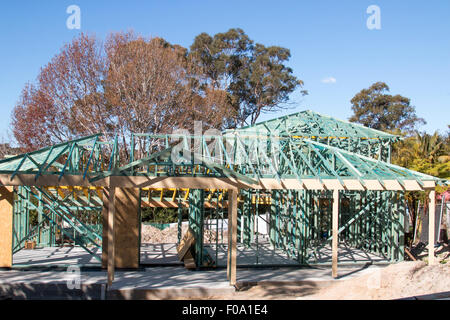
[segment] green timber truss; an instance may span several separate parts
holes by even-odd
[[[7,158],[0,161],[0,174],[9,174],[12,181],[17,174],[33,174],[36,180],[42,175],[56,175],[60,178],[67,174],[80,175],[84,178],[90,173],[95,172],[109,171],[116,167],[118,163],[118,153],[117,137],[113,142],[101,141],[102,134],[96,134],[45,148],[32,152]]]
[[[277,135],[285,137],[305,138],[343,149],[349,151],[379,159],[385,161],[390,162],[391,143],[398,141],[399,137],[391,134],[365,127],[361,125],[337,119],[308,110],[300,112],[258,123],[252,126],[243,127],[229,132],[238,131],[241,133],[254,134],[268,134]]]
[[[0,174],[4,185],[30,175],[36,182],[16,187],[16,202],[14,206],[14,251],[20,250],[27,239],[42,237],[42,229],[49,234],[46,240],[38,242],[56,246],[55,234],[59,232],[59,239],[68,239],[92,253],[92,248],[101,247],[101,191],[88,188],[76,190],[77,185],[67,185],[65,189],[40,187],[37,182],[44,176],[56,176],[59,181],[65,177],[78,176],[84,185],[96,186],[109,177],[204,177],[230,179],[247,187],[240,191],[238,213],[238,240],[245,246],[258,246],[260,235],[255,227],[262,211],[271,213],[266,220],[270,228],[269,237],[272,246],[280,249],[300,264],[309,263],[316,251],[330,241],[330,189],[340,188],[343,197],[340,233],[347,244],[386,256],[391,260],[402,259],[403,228],[405,217],[404,192],[408,190],[422,190],[431,184],[446,183],[437,178],[394,165],[390,163],[391,145],[400,137],[308,111],[304,111],[238,129],[211,134],[158,134],[132,133],[129,143],[132,147],[124,153],[131,156],[127,162],[119,157],[125,146],[119,145],[117,137],[112,141],[105,141],[102,134],[89,136],[28,153],[0,160]],[[214,217],[215,223],[228,217],[223,206],[211,209],[204,208],[205,191],[194,188],[189,196],[189,221],[197,239],[196,256],[197,264],[201,266],[205,252],[203,235],[206,217]],[[30,211],[38,212],[37,225],[30,226]],[[215,257],[218,266],[218,238],[216,235]],[[210,191],[211,195],[218,198],[218,191]],[[255,263],[260,263],[256,254]],[[224,195],[220,201],[227,201]]]

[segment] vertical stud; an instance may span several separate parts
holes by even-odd
[[[230,190],[229,192],[231,196],[229,200],[230,200],[231,212],[232,235],[231,240],[231,247],[230,268],[230,285],[234,286],[236,284],[236,280],[237,250],[237,197],[237,190]]]
[[[115,262],[115,246],[114,239],[115,233],[114,229],[115,211],[115,187],[109,187],[109,201],[108,216],[108,252],[107,263],[108,283],[109,288],[114,280]]]
[[[333,190],[333,200],[332,223],[332,235],[333,233],[332,241],[332,274],[333,278],[337,278],[338,272],[337,274],[338,252],[338,236],[339,214],[339,191],[340,190],[337,189]]]
[[[429,229],[428,260],[429,265],[433,265],[435,262],[434,250],[435,238],[435,191],[434,189],[430,191],[429,196]]]

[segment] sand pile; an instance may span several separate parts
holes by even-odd
[[[419,261],[413,262],[402,262],[378,269],[366,275],[352,279],[339,282],[308,297],[314,299],[396,299],[429,294],[448,291],[450,290],[450,264],[439,264],[428,266],[425,262]]]
[[[218,297],[212,297],[212,299],[222,299],[226,300],[237,299],[241,300],[260,299],[283,299],[344,300],[384,300],[405,298],[443,292],[450,291],[450,264],[440,264],[429,266],[425,263],[421,261],[415,262],[402,262],[385,267],[381,267],[369,272],[364,275],[347,280],[341,280],[336,282],[330,286],[321,288],[310,284],[298,285],[270,285],[256,286],[244,291]]]
[[[174,243],[178,242],[178,226],[174,226],[161,230],[150,225],[142,224],[141,231],[141,243]],[[215,243],[216,241],[217,233],[212,230],[205,229],[203,235],[204,239],[203,243]],[[181,231],[181,238],[187,232],[188,226],[183,224]],[[226,241],[228,234],[226,230],[223,233],[223,241]],[[219,232],[219,242],[223,242]]]
[[[176,225],[161,230],[155,227],[148,225],[142,224],[141,229],[141,243],[177,243],[178,239],[178,226]],[[204,243],[216,243],[216,232],[212,230],[204,229]],[[187,225],[182,225],[182,238],[187,231],[188,227]],[[227,231],[223,231],[223,236],[226,241],[227,238]],[[219,233],[219,242],[223,241]]]
[[[141,243],[177,243],[178,239],[178,227],[177,225],[161,230],[155,227],[148,225],[142,224],[141,229]],[[187,232],[188,226],[186,225],[182,225],[182,236]]]

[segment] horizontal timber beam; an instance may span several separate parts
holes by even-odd
[[[365,187],[356,179],[347,179],[343,178],[344,188],[337,179],[322,179],[323,183],[318,179],[311,178],[299,180],[295,178],[282,179],[279,181],[274,178],[261,178],[258,184],[254,184],[246,183],[235,178],[209,177],[185,177],[123,176],[110,176],[110,186],[126,188],[184,188],[207,189],[217,188],[222,189],[261,189],[272,190],[276,189],[317,190],[336,190],[334,189],[361,190],[420,191],[426,188],[435,188],[435,181],[423,181],[423,188],[414,180],[403,180],[404,187],[395,180],[382,180],[384,188],[378,180],[362,180]],[[107,179],[102,179],[97,181],[91,182],[79,175],[65,175],[60,179],[55,175],[44,175],[35,180],[35,174],[18,174],[11,180],[10,174],[0,174],[0,186],[65,186],[100,187],[109,186]]]
[[[151,200],[149,201],[145,201],[141,200],[141,207],[152,207],[173,208],[178,208],[178,201],[160,200],[149,199]],[[214,201],[206,201],[204,204],[204,208],[226,208],[228,205],[227,201],[223,201],[223,205],[221,202],[218,203]],[[187,201],[180,201],[181,207],[189,208],[189,202]]]

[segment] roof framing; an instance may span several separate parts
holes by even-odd
[[[292,189],[320,189],[339,188],[353,190],[419,190],[444,182],[440,179],[404,168],[370,157],[319,141],[314,138],[329,139],[331,134],[340,139],[380,139],[384,142],[396,140],[396,136],[317,114],[311,111],[305,111],[294,114],[214,136],[173,135],[133,134],[130,163],[119,165],[117,136],[112,142],[102,141],[102,135],[98,134],[63,143],[32,152],[0,160],[0,185],[101,186],[112,182],[137,187],[157,187],[188,188],[194,185],[205,188],[219,188]],[[148,149],[147,153],[139,156],[135,149],[135,139],[144,139]]]
[[[351,138],[374,139],[396,141],[401,137],[381,131],[369,128],[358,124],[336,119],[325,115],[320,114],[310,110],[306,110],[281,117],[265,121],[252,125],[233,130],[225,131],[228,132],[238,131],[241,133],[253,134],[258,133],[270,133],[282,136],[291,136],[305,138],[335,138],[344,139]]]

